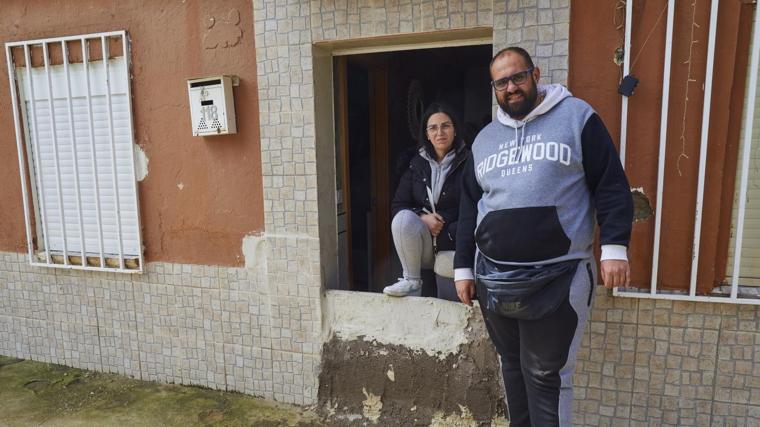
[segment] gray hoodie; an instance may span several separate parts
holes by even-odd
[[[591,257],[595,209],[602,231],[602,243],[622,247],[623,253],[618,259],[624,258],[631,231],[632,202],[629,187],[610,137],[599,117],[587,103],[575,97],[562,85],[542,85],[537,88],[543,95],[543,101],[521,120],[512,118],[499,108],[496,119],[479,133],[472,147],[472,162],[465,170],[460,218],[460,231],[457,236],[457,268],[472,267],[475,248],[482,255],[498,263],[513,265],[538,265]]]

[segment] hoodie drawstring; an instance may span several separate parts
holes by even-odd
[[[518,136],[518,127],[516,126],[513,128],[515,132],[516,143],[515,145],[520,148],[520,153],[522,152],[522,148],[524,145],[524,141],[525,129],[527,126],[527,122],[516,121],[517,123],[521,123],[520,129],[520,133]]]

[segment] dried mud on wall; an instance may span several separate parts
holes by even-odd
[[[333,337],[323,348],[323,364],[319,382],[319,411],[335,426],[357,425],[360,421],[368,421],[382,425],[414,426],[421,425],[491,425],[505,418],[505,407],[500,382],[499,365],[490,343],[487,339],[465,345],[461,353],[441,359],[397,345],[388,345],[360,340],[345,342]]]

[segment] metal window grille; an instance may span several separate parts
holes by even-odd
[[[643,298],[732,303],[760,305],[760,292],[756,289],[741,287],[739,275],[742,261],[742,244],[745,221],[748,177],[758,74],[758,63],[760,59],[760,8],[756,7],[749,69],[748,100],[743,121],[743,146],[739,164],[741,177],[739,181],[738,208],[733,254],[733,271],[729,286],[715,290],[712,295],[696,295],[706,167],[712,89],[716,31],[719,0],[713,0],[711,4],[704,102],[702,121],[697,198],[695,209],[695,222],[689,294],[682,294],[662,291],[657,289],[662,212],[664,179],[670,73],[674,25],[675,0],[669,0],[665,46],[664,76],[662,93],[663,97],[661,111],[657,192],[652,270],[650,289],[644,293],[626,289],[614,289],[614,295]],[[633,0],[627,0],[626,5],[626,24],[624,73],[628,72],[630,53],[630,32],[633,9]],[[621,127],[621,159],[625,158],[625,140],[627,117],[627,98],[623,96],[623,103]]]
[[[129,42],[125,31],[5,43],[22,189],[29,262],[36,266],[139,273],[143,268],[137,185],[135,177],[133,127],[129,73]],[[109,46],[121,46],[112,52]]]

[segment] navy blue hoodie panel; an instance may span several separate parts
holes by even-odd
[[[548,259],[557,258],[567,254],[571,244],[570,240],[563,229],[558,216],[556,206],[540,206],[519,208],[503,209],[489,212],[482,220],[477,229],[475,239],[478,247],[482,254],[494,260],[507,260],[524,263],[539,262]]]
[[[483,193],[482,189],[476,180],[474,166],[473,158],[470,156],[463,165],[459,209],[459,216],[457,228],[456,245],[456,250],[454,262],[454,268],[473,268],[476,248],[474,235],[477,223],[477,205]]]
[[[600,228],[600,244],[614,244],[628,246],[632,229],[633,203],[629,184],[612,140],[600,117],[595,113],[588,118],[581,135],[583,158],[583,164],[587,184],[591,193],[596,213],[596,218]]]

